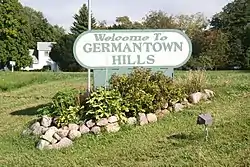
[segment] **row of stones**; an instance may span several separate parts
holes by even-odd
[[[31,134],[40,136],[40,139],[37,145],[37,149],[49,149],[67,147],[74,142],[71,141],[82,136],[80,135],[86,134],[90,132],[94,134],[99,134],[103,131],[112,132],[116,132],[120,130],[120,126],[119,125],[117,116],[112,116],[108,118],[103,118],[96,122],[89,120],[79,125],[75,124],[70,124],[59,129],[55,127],[54,119],[47,116],[43,116],[40,121],[35,123],[27,130],[24,132]],[[135,125],[137,124],[142,126],[143,125],[157,121],[157,118],[162,118],[167,114],[174,111],[176,112],[181,110],[186,107],[192,106],[191,102],[192,103],[197,103],[202,100],[206,100],[214,96],[213,92],[209,90],[205,90],[205,93],[197,92],[190,95],[188,99],[184,99],[184,101],[176,103],[170,104],[166,104],[164,108],[155,112],[155,114],[151,113],[147,114],[141,113],[138,114],[138,118],[134,117],[127,118],[127,124],[131,125]]]

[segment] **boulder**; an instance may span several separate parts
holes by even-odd
[[[56,132],[53,136],[55,139],[59,141],[60,140],[61,140],[60,134],[59,136]]]
[[[46,148],[50,143],[47,141],[42,139],[40,140],[39,141],[37,144],[36,148],[40,150],[46,149]]]
[[[118,118],[116,116],[112,116],[108,118],[108,122],[110,123],[114,123],[118,121]]]
[[[57,132],[58,135],[62,138],[66,137],[67,135],[68,137],[69,130],[59,129]]]
[[[79,125],[71,123],[69,124],[68,125],[68,130],[76,130],[76,132],[79,128]]]
[[[90,132],[90,129],[86,126],[83,124],[82,124],[79,129],[79,130],[81,134],[85,134]]]
[[[175,103],[177,104],[174,104],[173,108],[175,112],[182,111],[184,107],[185,106],[180,103]]]
[[[76,130],[70,130],[68,136],[69,139],[73,140],[77,138],[81,137],[81,132],[80,132]]]
[[[156,114],[150,113],[146,115],[147,119],[149,123],[157,122],[157,118]]]
[[[129,117],[127,120],[127,124],[132,125],[138,124],[137,123],[137,121],[136,117]]]
[[[47,127],[51,126],[52,120],[52,118],[45,115],[45,116],[42,117],[41,121],[41,125],[45,127]]]
[[[103,118],[101,119],[97,122],[98,127],[99,126],[106,126],[109,122],[107,118]]]
[[[91,127],[95,126],[95,122],[91,119],[92,120],[88,120],[86,123],[86,126],[89,128],[93,128]]]
[[[41,130],[42,134],[45,134],[46,132],[49,128],[47,128],[42,126]]]
[[[40,123],[38,122],[33,123],[30,127],[30,128],[32,131],[40,127]]]
[[[99,126],[95,126],[91,128],[91,132],[95,134],[100,134],[101,132],[101,128]]]
[[[189,97],[189,101],[192,103],[196,104],[196,103],[200,102],[201,98],[202,100],[203,94],[200,92],[195,92],[197,93],[192,93]]]
[[[51,143],[52,143],[54,138],[53,137],[54,135],[57,131],[53,128],[49,128],[44,135],[41,136],[41,138]]]
[[[106,128],[107,132],[111,133],[112,132],[116,132],[120,130],[120,127],[118,123],[116,121],[115,123],[111,123],[106,126]]]
[[[65,137],[63,138],[57,143],[53,145],[52,144],[52,148],[57,149],[59,149],[71,146],[73,143],[69,138]]]
[[[34,135],[42,135],[43,133],[43,127],[41,126],[37,127],[32,131],[33,136]]]
[[[139,118],[139,124],[142,126],[149,123],[148,122],[146,115],[144,114],[146,113],[140,113],[138,114]]]

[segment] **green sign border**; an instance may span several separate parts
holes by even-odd
[[[192,53],[192,44],[190,39],[183,31],[176,29],[126,29],[122,30],[94,30],[86,31],[80,34],[76,39],[74,43],[73,50],[74,57],[79,64],[83,67],[87,68],[88,69],[95,69],[112,68],[122,68],[127,67],[125,68],[138,67],[142,67],[140,66],[117,66],[107,67],[103,66],[99,67],[90,67],[85,65],[77,58],[76,53],[76,45],[81,37],[85,35],[85,34],[92,33],[108,33],[125,32],[135,33],[142,32],[176,32],[180,34],[188,41],[189,47],[189,54],[187,58],[180,64],[176,66],[167,66],[165,67],[172,68],[177,68],[182,66],[187,63],[187,62],[190,58]],[[159,67],[163,67],[161,66],[145,66],[148,68]]]

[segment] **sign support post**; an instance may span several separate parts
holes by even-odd
[[[88,31],[91,31],[91,21],[92,23],[91,18],[91,0],[88,0]],[[88,84],[87,85],[88,89],[88,93],[90,93],[91,81],[91,71],[89,67],[88,70]]]

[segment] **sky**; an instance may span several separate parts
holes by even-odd
[[[129,16],[132,21],[140,21],[149,11],[154,10],[161,10],[170,14],[193,14],[199,12],[204,13],[205,16],[210,17],[214,14],[222,10],[223,7],[233,0],[91,0],[92,7],[92,11],[95,18],[100,21],[105,20],[109,24],[113,24],[117,16]],[[73,17],[79,10],[83,3],[87,3],[87,0],[19,0],[23,5],[31,7],[37,10],[41,11],[51,24],[57,24],[64,27],[68,31],[73,21]]]

